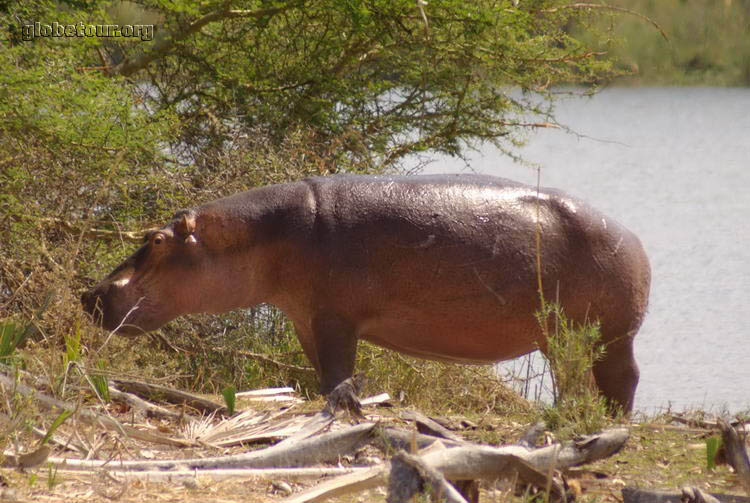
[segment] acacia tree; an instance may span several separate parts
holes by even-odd
[[[550,85],[562,83],[592,83],[609,77],[612,72],[599,47],[592,48],[576,40],[566,29],[573,20],[587,14],[586,4],[566,5],[558,0],[430,0],[352,0],[226,1],[195,4],[170,0],[148,0],[141,5],[152,17],[162,20],[156,40],[102,56],[108,73],[147,82],[159,91],[148,96],[155,110],[169,109],[181,117],[184,126],[181,145],[199,151],[226,146],[224,142],[246,128],[249,135],[264,131],[276,143],[293,132],[304,128],[311,148],[326,161],[325,171],[337,171],[343,158],[364,169],[379,170],[395,165],[409,154],[430,151],[459,155],[464,147],[481,140],[506,148],[521,128],[543,124],[547,118],[529,120],[529,112],[547,114],[508,90],[533,91],[549,97]]]

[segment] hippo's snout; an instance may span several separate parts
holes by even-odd
[[[109,289],[109,285],[105,285],[105,288],[99,287],[84,292],[81,296],[81,303],[85,312],[90,315],[95,323],[100,325],[102,322],[102,307],[103,298]]]
[[[117,298],[121,293],[112,282],[106,281],[85,292],[81,296],[81,302],[84,310],[91,318],[95,324],[111,331],[118,328],[118,333],[131,331],[121,326],[127,314],[116,308],[117,302]]]

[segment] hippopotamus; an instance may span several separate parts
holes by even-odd
[[[535,314],[540,309],[541,295],[560,303],[568,318],[578,323],[599,320],[604,356],[594,364],[593,375],[598,389],[611,405],[630,412],[639,376],[632,343],[646,313],[650,284],[650,264],[638,238],[621,225],[580,200],[555,189],[535,187],[492,176],[462,175],[334,175],[256,188],[177,213],[165,227],[147,232],[142,246],[81,299],[86,311],[106,329],[125,335],[152,331],[183,314],[203,312],[219,313],[266,303],[279,307],[293,323],[302,348],[318,374],[322,394],[329,394],[354,374],[356,345],[360,339],[411,356],[449,362],[487,364],[546,349],[546,341]]]

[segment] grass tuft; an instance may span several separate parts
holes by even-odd
[[[468,412],[506,414],[532,411],[532,406],[500,379],[492,365],[461,365],[422,360],[402,355],[361,341],[358,350],[357,368],[367,376],[368,382],[366,388],[370,393],[388,392],[396,401],[406,403],[425,411],[436,413],[464,413]]]

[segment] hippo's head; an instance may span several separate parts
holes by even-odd
[[[174,220],[163,228],[148,232],[144,238],[144,244],[93,289],[83,294],[81,300],[85,310],[107,330],[117,330],[118,334],[139,334],[156,329],[178,316],[195,310],[195,292],[190,283],[199,282],[202,257],[206,253],[196,237],[196,222],[195,213],[191,211],[181,211],[174,215]]]

